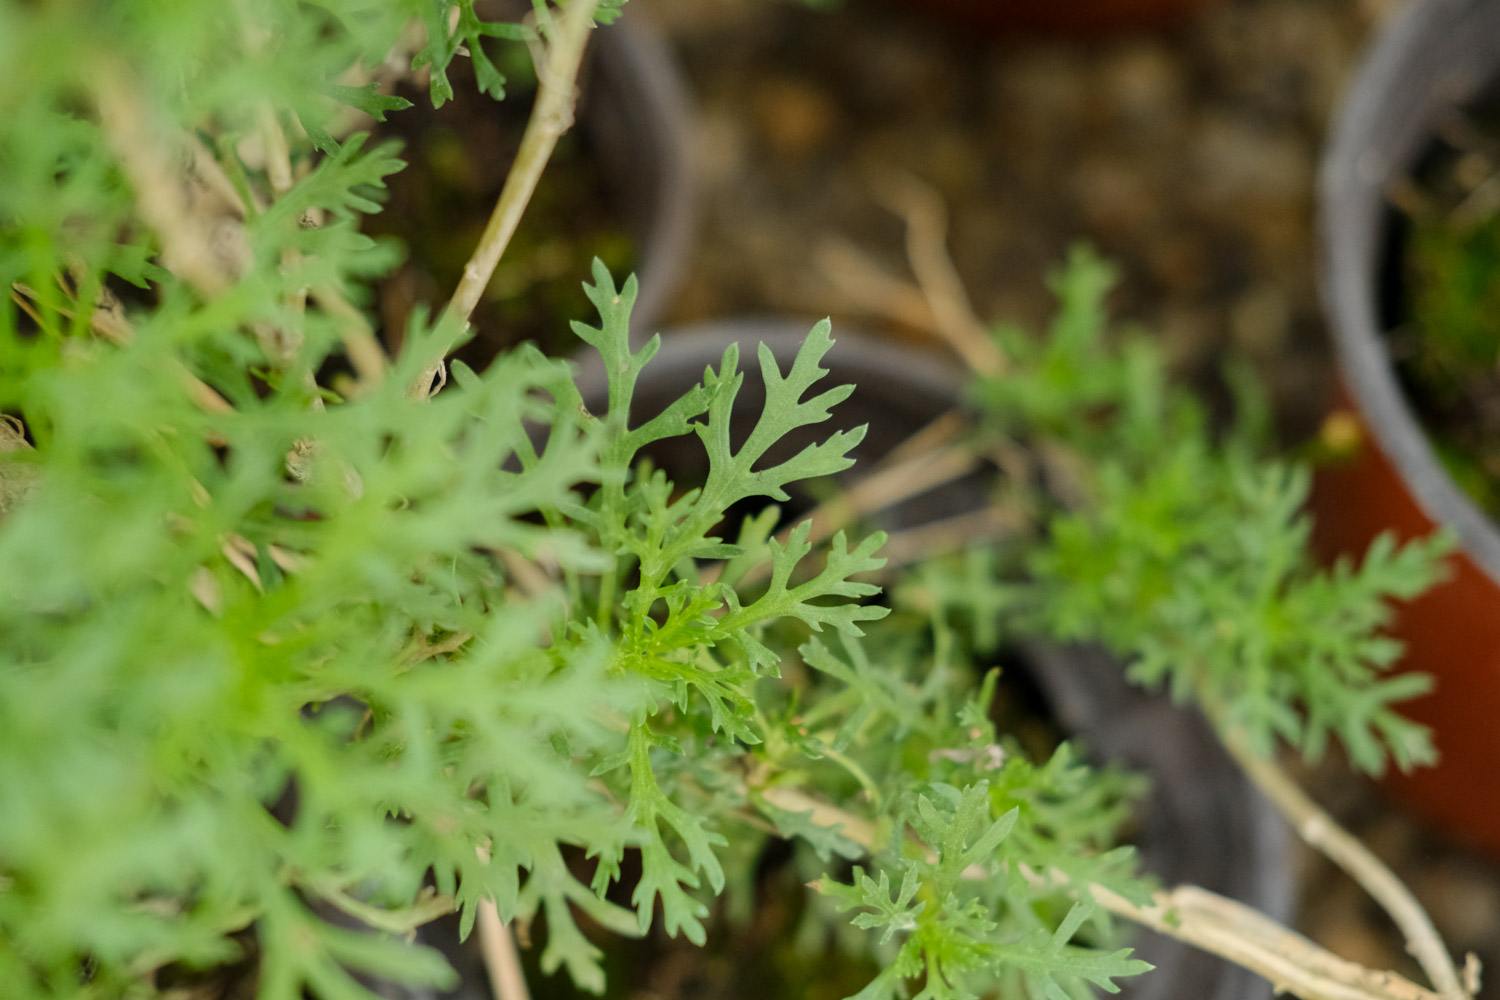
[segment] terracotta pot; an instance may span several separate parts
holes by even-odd
[[[1148,774],[1152,789],[1136,839],[1145,867],[1165,884],[1195,883],[1240,900],[1285,923],[1294,916],[1293,846],[1289,830],[1230,761],[1202,717],[1129,685],[1120,664],[1095,648],[1034,643],[1018,648],[1014,666],[1024,671],[1062,732],[1082,738],[1095,756]],[[868,430],[855,453],[854,475],[958,403],[965,378],[962,371],[929,354],[835,328],[835,345],[823,361],[828,386],[851,383],[857,388],[826,422],[808,429],[786,448],[788,454],[837,430],[867,424]],[[759,342],[769,345],[783,373],[788,370],[811,324],[776,318],[707,324],[664,333],[661,351],[644,372],[635,397],[637,420],[648,418],[697,383],[707,365],[717,366],[728,343],[740,344],[740,370],[747,373],[736,406],[746,417],[743,436],[764,402],[756,353]],[[1141,1000],[1201,997],[1217,1000],[1269,1000],[1272,987],[1258,976],[1169,939],[1143,933],[1134,944],[1156,970],[1123,983],[1123,995]],[[902,503],[875,519],[886,529],[910,528],[971,511],[987,502],[983,472]],[[676,478],[706,475],[707,458],[695,434],[664,442],[652,459]],[[590,352],[579,357],[585,402],[598,413],[607,407],[606,381],[598,356]]]
[[[1420,0],[1391,22],[1372,50],[1338,119],[1320,174],[1323,295],[1335,337],[1346,405],[1357,415],[1363,438],[1352,459],[1321,470],[1313,492],[1318,541],[1327,554],[1359,552],[1380,531],[1393,530],[1407,539],[1443,526],[1456,533],[1461,551],[1451,560],[1452,579],[1402,608],[1393,633],[1409,645],[1402,668],[1429,672],[1437,681],[1432,694],[1403,704],[1403,711],[1432,727],[1441,759],[1437,767],[1391,778],[1390,787],[1420,811],[1461,838],[1500,854],[1500,797],[1492,793],[1496,774],[1500,774],[1500,532],[1446,473],[1402,391],[1387,351],[1382,303],[1389,300],[1394,215],[1384,195],[1388,183],[1404,174],[1428,147],[1435,128],[1461,106],[1500,95],[1500,0]]]

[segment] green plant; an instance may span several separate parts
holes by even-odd
[[[483,23],[468,4],[33,4],[0,8],[0,277],[11,292],[0,319],[0,981],[15,998],[156,997],[234,989],[241,974],[263,999],[369,996],[355,975],[447,983],[452,971],[408,932],[453,909],[497,932],[545,916],[544,967],[602,989],[598,950],[581,924],[634,936],[652,925],[701,941],[712,895],[748,890],[742,873],[772,835],[800,840],[823,864],[821,920],[852,920],[881,969],[860,996],[971,997],[999,985],[1059,999],[1145,970],[1117,941],[1112,912],[1257,964],[1268,943],[1233,929],[1243,913],[1183,890],[1154,894],[1118,841],[1139,781],[1084,765],[1070,744],[1035,762],[993,724],[971,661],[1004,628],[1095,634],[1140,657],[1137,672],[1204,700],[1232,743],[1263,751],[1276,734],[1315,750],[1331,732],[1367,767],[1421,757],[1421,737],[1384,708],[1407,689],[1378,678],[1392,647],[1375,637],[1387,595],[1410,592],[1431,576],[1433,547],[1381,550],[1358,571],[1313,572],[1302,553],[1296,476],[1254,462],[1247,445],[1218,456],[1202,417],[1138,347],[1098,364],[1105,272],[1083,257],[1066,274],[1060,323],[1042,346],[1001,333],[1012,368],[978,383],[988,422],[965,447],[1025,444],[1074,508],[1055,509],[1051,493],[1024,497],[1030,543],[920,565],[891,604],[878,598],[881,535],[816,542],[807,522],[772,538],[775,510],[723,525],[725,510],[747,498],[783,499],[789,482],[844,471],[861,431],[840,431],[774,465],[763,457],[790,430],[823,422],[849,389],[819,386],[830,329],[816,326],[788,373],[760,354],[768,399],[747,441],[732,446],[727,424],[742,383],[735,351],[664,412],[626,419],[657,345],[631,350],[626,333],[635,287],[596,265],[588,294],[600,323],[572,327],[606,361],[609,407],[587,414],[566,366],[523,347],[478,371],[446,363],[561,128],[595,3],[534,4],[535,27]],[[415,318],[390,357],[360,307],[396,252],[358,233],[399,160],[344,127],[347,110],[400,113],[369,78],[394,50],[430,72],[434,100],[449,96],[444,68],[465,46],[487,93],[503,86],[478,44],[488,36],[536,42],[545,61],[533,123],[484,237],[443,315]],[[653,440],[696,434],[711,461],[705,482],[683,492],[639,457]],[[1224,622],[1251,595],[1258,615]],[[629,855],[640,873],[617,894]]]

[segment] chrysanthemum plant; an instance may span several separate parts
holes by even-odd
[[[1114,938],[1118,914],[1253,966],[1302,996],[1430,997],[1425,987],[1340,965],[1299,938],[1278,939],[1227,900],[1150,885],[1118,842],[1138,781],[1086,765],[1071,745],[1031,761],[987,714],[993,687],[966,663],[998,627],[1108,643],[1142,682],[1198,702],[1249,769],[1311,833],[1330,829],[1270,762],[1278,742],[1315,756],[1334,738],[1366,772],[1423,761],[1427,737],[1390,708],[1422,682],[1388,675],[1387,600],[1417,592],[1435,575],[1436,546],[1377,544],[1361,565],[1315,570],[1306,555],[1305,472],[1257,458],[1248,435],[1218,440],[1146,348],[1103,346],[1104,268],[1080,256],[1060,279],[1061,318],[1041,341],[997,331],[999,366],[976,379],[971,447],[1018,442],[1068,480],[1067,504],[1039,493],[1025,502],[1027,528],[959,566],[929,559],[884,598],[880,533],[816,543],[806,523],[774,538],[775,508],[726,524],[731,506],[784,501],[789,483],[844,472],[862,430],[842,430],[778,463],[764,456],[788,432],[825,421],[851,388],[822,384],[831,331],[820,323],[787,373],[759,352],[766,399],[745,442],[732,444],[728,423],[744,378],[734,350],[662,413],[628,416],[657,344],[633,349],[626,334],[635,287],[596,266],[586,292],[598,318],[572,327],[605,360],[608,407],[585,410],[568,365],[523,347],[478,371],[446,362],[571,111],[573,83],[589,33],[615,16],[613,3],[537,1],[524,21],[489,22],[466,0],[42,3],[0,1],[0,657],[0,994],[16,999],[209,996],[214,983],[266,1000],[369,998],[372,981],[450,985],[455,973],[413,932],[454,911],[494,943],[545,915],[540,968],[603,991],[598,935],[663,932],[701,942],[729,861],[787,837],[827,864],[814,913],[862,929],[879,971],[860,996],[972,997],[1003,988],[1068,998],[1148,970]],[[392,335],[372,319],[371,290],[399,253],[359,232],[401,159],[363,130],[406,103],[388,95],[392,77],[417,73],[441,104],[453,59],[472,59],[480,88],[500,98],[506,85],[489,46],[526,42],[538,60],[536,107],[502,197],[448,308]],[[703,482],[678,485],[640,459],[653,441],[695,435],[709,459]],[[1474,989],[1419,926],[1414,948],[1446,1000]]]

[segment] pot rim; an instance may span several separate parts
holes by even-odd
[[[1378,276],[1389,228],[1385,188],[1420,156],[1437,123],[1500,78],[1500,0],[1416,0],[1387,25],[1366,57],[1337,116],[1318,176],[1321,261],[1320,289],[1333,334],[1340,372],[1377,444],[1395,466],[1420,507],[1432,522],[1453,528],[1471,559],[1493,580],[1500,582],[1500,529],[1454,481],[1443,466],[1400,385],[1386,347],[1378,306]]]
[[[695,114],[687,80],[668,44],[646,18],[634,15],[629,7],[617,22],[596,32],[589,56],[611,85],[611,92],[594,97],[618,116],[585,115],[582,123],[598,143],[621,151],[614,158],[634,171],[620,179],[628,197],[641,197],[643,218],[637,227],[644,237],[636,270],[639,291],[631,324],[632,341],[643,341],[666,308],[683,275],[695,229],[698,183],[691,149]]]

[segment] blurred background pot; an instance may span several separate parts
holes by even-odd
[[[1441,758],[1436,768],[1391,777],[1390,785],[1400,796],[1451,833],[1500,855],[1500,798],[1492,791],[1500,760],[1500,530],[1448,475],[1401,386],[1388,348],[1399,269],[1393,265],[1400,228],[1386,194],[1432,145],[1437,130],[1465,108],[1500,101],[1500,0],[1421,0],[1392,21],[1369,54],[1336,123],[1320,176],[1323,297],[1333,330],[1342,380],[1340,426],[1353,443],[1352,455],[1321,470],[1313,494],[1318,543],[1329,554],[1359,552],[1381,530],[1412,538],[1445,526],[1460,541],[1450,580],[1402,608],[1394,633],[1409,645],[1403,666],[1435,676],[1433,693],[1403,704],[1403,711],[1432,727]]]
[[[1209,4],[1213,0],[1050,0],[923,0],[916,5],[925,15],[941,17],[961,27],[994,36],[1031,33],[1095,36],[1132,30],[1163,28],[1181,20]]]
[[[1228,759],[1202,717],[1127,684],[1121,664],[1094,648],[1028,643],[1004,658],[1007,672],[1020,674],[1062,735],[1081,738],[1097,761],[1108,761],[1149,775],[1151,786],[1136,839],[1146,868],[1165,884],[1194,883],[1248,903],[1280,922],[1294,917],[1294,865],[1289,830]],[[856,466],[844,475],[857,477],[916,432],[958,406],[966,375],[931,354],[835,329],[835,344],[822,363],[831,372],[819,385],[854,384],[855,390],[826,423],[804,429],[783,444],[787,455],[838,430],[867,424],[866,436],[854,452]],[[738,447],[764,404],[756,345],[766,343],[783,372],[788,371],[811,324],[781,319],[753,319],[706,324],[666,332],[658,355],[645,370],[636,391],[634,422],[652,416],[698,382],[709,364],[717,368],[729,343],[740,344],[740,370],[746,374],[735,409],[747,419],[731,433]],[[1260,977],[1176,942],[1142,932],[1134,943],[1155,971],[1122,983],[1126,995],[1142,1000],[1190,997],[1218,1000],[1267,1000],[1272,987]],[[980,472],[893,506],[872,519],[881,528],[901,532],[972,512],[986,503],[985,481],[992,473]],[[707,457],[695,434],[666,441],[651,457],[679,483],[707,475]],[[607,384],[597,354],[581,355],[580,387],[591,411],[607,410]],[[811,505],[806,491],[787,506]]]

